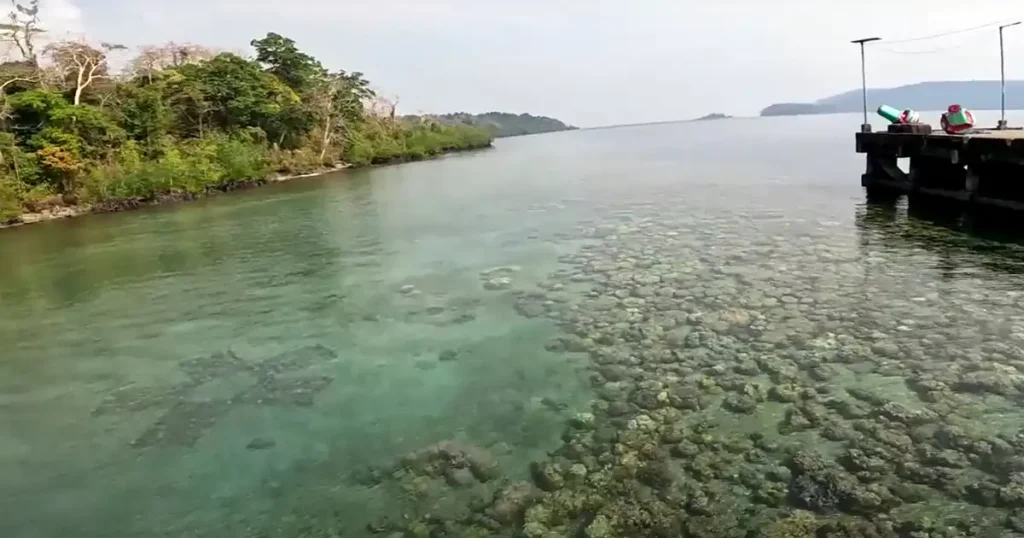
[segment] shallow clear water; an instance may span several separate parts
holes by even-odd
[[[325,176],[154,210],[90,217],[0,232],[0,534],[6,537],[93,536],[512,536],[743,536],[751,528],[767,536],[874,535],[927,536],[1003,536],[1024,530],[1024,440],[1024,346],[1020,246],[978,238],[908,215],[906,204],[868,206],[858,185],[863,159],[853,153],[853,115],[654,125],[501,140],[494,150],[428,162]],[[519,481],[534,482],[541,488],[512,503]]]

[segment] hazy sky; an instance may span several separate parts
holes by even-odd
[[[92,39],[136,46],[175,39],[246,52],[250,40],[272,30],[292,38],[328,67],[363,71],[381,93],[399,96],[403,113],[500,110],[550,115],[581,126],[687,119],[712,111],[751,116],[772,102],[811,100],[860,86],[859,53],[849,40],[874,34],[895,41],[1024,17],[1024,3],[1014,0],[639,0],[44,0],[44,18],[54,30],[82,31]],[[868,85],[885,86],[936,79],[999,79],[998,32],[991,28],[936,39],[896,44],[881,43],[869,48]],[[1007,78],[1024,78],[1024,25],[1007,31]]]

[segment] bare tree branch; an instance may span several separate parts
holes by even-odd
[[[45,31],[39,27],[39,0],[29,0],[27,6],[15,0],[10,0],[11,8],[7,16],[7,23],[0,23],[0,41],[11,43],[17,48],[21,55],[23,60],[38,64],[38,59],[35,48],[35,37]]]
[[[10,84],[17,82],[38,82],[40,78],[39,76],[15,76],[8,78],[4,78],[0,77],[1,82],[0,83],[0,93],[3,93]]]
[[[101,50],[92,47],[86,43],[75,41],[63,41],[46,46],[44,52],[52,62],[69,88],[74,90],[73,105],[80,105],[83,93],[92,83],[101,78],[109,78],[107,71],[106,51],[125,49],[123,46],[104,43]]]
[[[154,76],[158,72],[208,60],[216,56],[218,52],[214,49],[192,44],[181,44],[169,42],[163,45],[156,46],[150,45],[141,48],[139,54],[129,62],[129,72],[135,77],[144,77],[151,83]]]

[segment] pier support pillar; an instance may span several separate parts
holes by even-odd
[[[980,175],[971,167],[967,167],[965,175],[964,188],[967,193],[969,200],[974,200],[977,196],[980,184]]]
[[[882,194],[893,192],[907,192],[909,184],[908,176],[898,167],[897,158],[893,156],[867,154],[866,159],[866,170],[862,177],[861,185],[867,189],[869,195]]]

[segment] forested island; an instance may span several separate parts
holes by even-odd
[[[337,168],[420,159],[448,152],[490,146],[494,135],[480,127],[428,118],[396,119],[395,105],[375,93],[362,73],[329,69],[296,46],[295,41],[274,33],[252,41],[254,59],[197,45],[172,43],[143,47],[134,55],[124,45],[80,40],[50,41],[42,29],[39,0],[30,0],[16,6],[0,29],[0,37],[18,56],[0,66],[0,224],[18,223],[26,213],[62,214],[128,209],[169,199],[185,199],[265,182],[276,177],[304,174]],[[115,69],[112,59],[128,54],[124,69]]]
[[[733,117],[722,113],[711,113],[689,121],[710,121],[726,119],[730,119]]]
[[[779,103],[768,106],[759,113],[762,117],[824,114],[836,113],[839,111],[833,106],[825,105],[814,103]]]
[[[472,114],[462,112],[424,117],[442,122],[449,125],[467,125],[484,129],[493,136],[498,138],[574,130],[579,129],[554,118],[523,113],[517,114],[502,112],[489,112],[481,114]],[[410,120],[418,116],[408,116]]]

